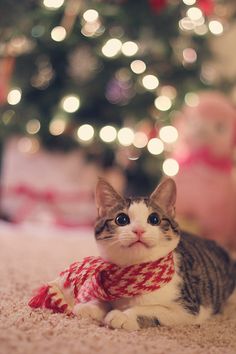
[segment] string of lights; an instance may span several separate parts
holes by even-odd
[[[151,121],[154,126],[158,124],[155,136],[151,136],[147,132],[142,130],[134,120],[127,120],[120,124],[98,122],[94,125],[90,121],[75,124],[72,134],[74,139],[85,145],[92,144],[95,140],[105,144],[118,144],[125,147],[133,147],[140,150],[144,149],[152,155],[163,155],[162,171],[166,174],[173,177],[178,171],[178,163],[173,159],[167,157],[178,138],[178,131],[171,123],[171,119],[165,120],[166,115],[172,117],[176,112],[177,102],[179,98],[178,87],[169,80],[163,80],[162,72],[152,68],[152,64],[144,54],[147,43],[136,36],[131,37],[130,33],[125,33],[121,26],[107,27],[105,16],[110,17],[99,10],[99,6],[95,9],[80,1],[70,0],[43,0],[42,7],[49,13],[62,13],[62,17],[58,16],[58,23],[51,28],[44,28],[42,24],[35,24],[31,30],[31,36],[35,39],[41,38],[48,29],[50,36],[50,40],[59,46],[67,41],[72,32],[72,27],[76,25],[76,21],[80,21],[80,36],[92,41],[100,38],[95,50],[97,57],[102,58],[109,62],[121,61],[126,58],[125,65],[117,69],[104,94],[107,101],[113,105],[124,106],[131,99],[138,94],[151,93],[151,101],[146,119]],[[199,5],[197,0],[182,0],[181,17],[177,22],[179,39],[184,39],[182,44],[172,44],[176,58],[184,69],[189,70],[199,61],[199,50],[190,39],[194,36],[201,38],[207,36],[221,36],[228,24],[224,21],[223,10],[219,7],[210,15],[206,15]],[[77,114],[84,106],[83,89],[75,89],[62,93],[57,103],[58,107],[48,123],[48,132],[53,136],[63,135],[70,124],[70,117]],[[34,152],[41,146],[37,137],[42,127],[42,118],[28,117],[25,126],[25,133],[29,135],[22,138],[18,148],[25,152]],[[31,77],[31,86],[42,91],[48,88],[54,77],[54,68],[45,58],[44,62],[40,62],[38,73]],[[6,118],[25,98],[24,87],[11,86],[6,99],[10,108],[3,115],[3,121],[6,126],[11,119]],[[24,52],[31,51],[33,45],[28,37],[22,35],[16,39],[12,39],[4,49],[12,52],[25,46]],[[185,92],[183,102],[187,105],[193,107],[198,105],[198,94],[193,86]],[[200,80],[204,83],[210,84],[209,73],[202,69]],[[90,57],[90,67],[97,67],[100,65]],[[80,75],[85,74],[85,70],[81,69]],[[75,64],[76,70],[79,70],[79,65]],[[159,42],[159,52],[161,47]]]

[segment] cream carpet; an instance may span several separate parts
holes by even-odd
[[[61,314],[53,314],[46,310],[32,310],[27,306],[32,290],[44,282],[52,279],[71,262],[87,255],[96,255],[96,249],[91,232],[57,231],[46,228],[22,228],[9,226],[5,224],[0,224],[0,354],[105,354],[185,354],[189,353],[196,354],[236,354],[236,296],[234,296],[225,309],[224,314],[220,315],[200,326],[193,326],[173,328],[153,328],[131,333],[120,330],[111,330],[100,326],[90,321],[81,321],[76,318],[71,318]]]

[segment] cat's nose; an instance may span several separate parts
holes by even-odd
[[[146,231],[141,227],[136,227],[131,230],[140,238],[144,233]]]

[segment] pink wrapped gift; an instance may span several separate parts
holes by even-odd
[[[36,222],[66,226],[92,226],[96,215],[93,193],[97,178],[98,171],[95,165],[86,163],[81,150],[75,150],[69,153],[55,152],[46,151],[40,148],[36,140],[25,137],[16,137],[11,139],[6,143],[4,151],[2,167],[1,200],[1,207],[2,213],[13,222],[19,223],[28,222]]]

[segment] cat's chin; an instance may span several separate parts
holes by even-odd
[[[110,250],[112,249],[106,250],[101,247],[99,247],[101,257],[107,261],[116,264],[120,266],[126,266],[153,261],[154,261],[168,254],[168,250],[161,250],[153,246],[148,248],[148,247],[136,242],[137,243],[130,247],[127,246],[118,248],[112,251]]]

